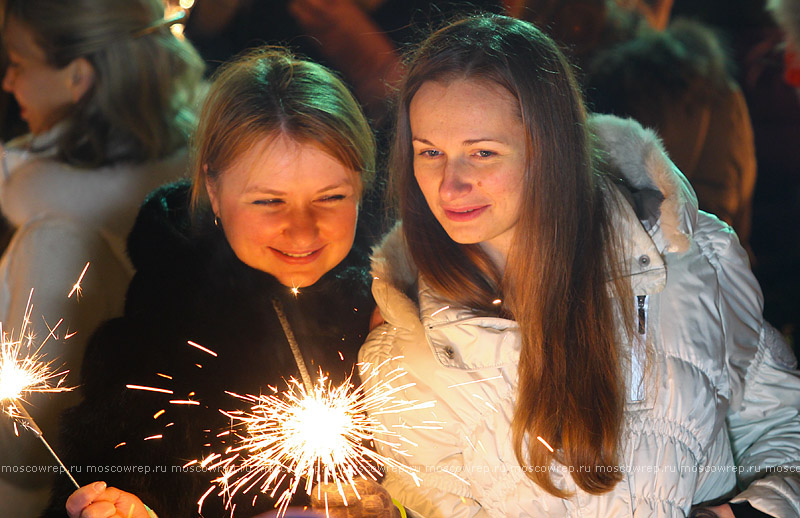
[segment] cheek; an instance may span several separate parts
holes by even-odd
[[[497,186],[495,190],[497,199],[501,199],[506,200],[506,217],[515,221],[518,219],[522,207],[524,190],[523,187],[524,183],[520,175],[513,175],[501,181]]]
[[[225,219],[222,224],[229,241],[234,248],[249,249],[260,247],[270,242],[273,237],[277,232],[278,226],[274,218],[264,214],[259,214],[255,211],[241,210],[233,212],[228,212]]]
[[[330,243],[335,245],[340,252],[344,251],[345,256],[352,246],[357,222],[358,209],[356,204],[352,204],[339,210],[325,218],[326,239]]]
[[[524,183],[523,164],[512,164],[511,166],[501,170],[482,181],[483,190],[494,192],[496,197],[501,197],[511,201],[521,199]]]
[[[437,178],[429,172],[427,174],[424,172],[415,173],[415,178],[419,187],[419,188],[429,205],[432,205],[432,202],[438,193],[438,189],[439,183]]]
[[[13,86],[12,92],[19,102],[26,104],[31,104],[31,99],[35,97],[35,92],[40,91],[42,89],[31,88],[29,79],[25,73],[15,73],[12,84]]]

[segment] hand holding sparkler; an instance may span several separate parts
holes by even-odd
[[[390,495],[381,485],[371,480],[359,479],[354,481],[354,485],[338,485],[334,483],[321,484],[312,489],[312,506],[316,509],[325,512],[329,518],[401,518],[400,511],[393,503]]]
[[[79,518],[89,516],[96,518],[152,518],[146,507],[136,495],[111,487],[107,487],[105,482],[96,482],[77,489],[67,500],[66,509],[70,518]]]
[[[379,443],[396,452],[403,440],[397,432],[386,428],[373,416],[385,413],[397,413],[431,407],[433,402],[408,401],[398,396],[411,385],[402,383],[405,371],[395,369],[376,381],[383,365],[362,367],[363,384],[354,388],[349,376],[342,385],[334,386],[321,370],[316,383],[312,383],[300,349],[279,301],[274,300],[273,304],[302,377],[302,382],[293,378],[287,381],[288,389],[279,395],[276,387],[271,395],[231,395],[251,405],[250,411],[221,411],[235,423],[231,434],[239,440],[222,453],[214,453],[201,460],[194,460],[185,466],[196,464],[205,469],[223,471],[197,503],[200,513],[206,498],[217,488],[231,514],[235,508],[233,496],[254,491],[253,504],[261,493],[277,498],[278,517],[284,516],[296,492],[301,488],[310,496],[314,485],[322,509],[328,500],[337,510],[335,517],[362,516],[378,518],[395,518],[389,495],[376,483],[367,482],[367,478],[376,481],[376,466],[396,469],[408,475],[418,485],[420,479],[415,470],[392,458],[380,454],[368,445]],[[361,487],[368,501],[360,502],[361,496]]]

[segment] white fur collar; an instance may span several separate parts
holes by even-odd
[[[609,115],[594,115],[589,120],[589,127],[597,137],[598,148],[604,153],[610,166],[635,190],[650,189],[660,191],[664,199],[660,206],[660,214],[657,226],[650,234],[661,252],[683,252],[688,250],[689,242],[688,236],[692,233],[697,215],[697,201],[696,196],[688,181],[669,159],[657,135],[651,130],[643,128],[640,124],[632,119],[623,119]]]

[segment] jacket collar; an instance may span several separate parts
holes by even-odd
[[[49,157],[55,156],[56,152],[56,142],[62,131],[63,124],[59,124],[50,130],[40,135],[34,135],[30,133],[22,135],[11,140],[4,145],[0,144],[0,154],[2,157],[2,179],[4,180],[10,177],[13,171],[21,164],[29,160],[32,156]]]

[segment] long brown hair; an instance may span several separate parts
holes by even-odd
[[[237,158],[262,139],[281,134],[303,143],[314,142],[359,176],[362,191],[370,186],[375,174],[375,156],[376,146],[374,136],[359,105],[343,82],[333,72],[321,65],[296,58],[286,49],[279,47],[264,47],[246,53],[217,69],[201,112],[200,121],[193,143],[193,206],[207,201],[206,179],[213,181],[234,163]]]
[[[57,143],[59,158],[73,165],[95,167],[123,160],[137,162],[165,157],[186,144],[196,122],[195,111],[202,91],[203,61],[190,42],[174,37],[167,25],[144,31],[165,18],[163,0],[7,0],[5,16],[15,18],[33,33],[36,43],[41,47],[50,66],[61,69],[79,57],[87,59],[95,72],[94,84],[65,117],[66,123]]]
[[[552,495],[567,495],[553,484],[547,469],[553,459],[574,468],[573,477],[578,486],[592,494],[608,492],[622,477],[613,467],[617,466],[624,405],[623,385],[618,348],[619,315],[624,315],[621,328],[629,332],[631,316],[618,306],[629,299],[630,289],[619,274],[618,250],[610,224],[609,201],[603,191],[609,184],[597,164],[582,98],[569,64],[552,40],[529,23],[502,16],[477,16],[458,21],[432,34],[413,55],[399,95],[397,125],[390,162],[398,196],[405,238],[419,270],[431,286],[456,302],[490,313],[497,312],[491,301],[499,297],[504,301],[500,313],[513,317],[519,324],[522,342],[518,376],[519,382],[512,425],[514,447],[520,465],[540,468],[525,470],[529,477]],[[430,210],[414,177],[409,105],[421,85],[429,81],[447,82],[456,79],[489,80],[503,87],[517,99],[527,144],[523,203],[505,270],[500,272],[478,245],[460,245],[449,238]],[[552,453],[535,440],[540,435],[557,451]],[[609,292],[608,278],[616,279]]]

